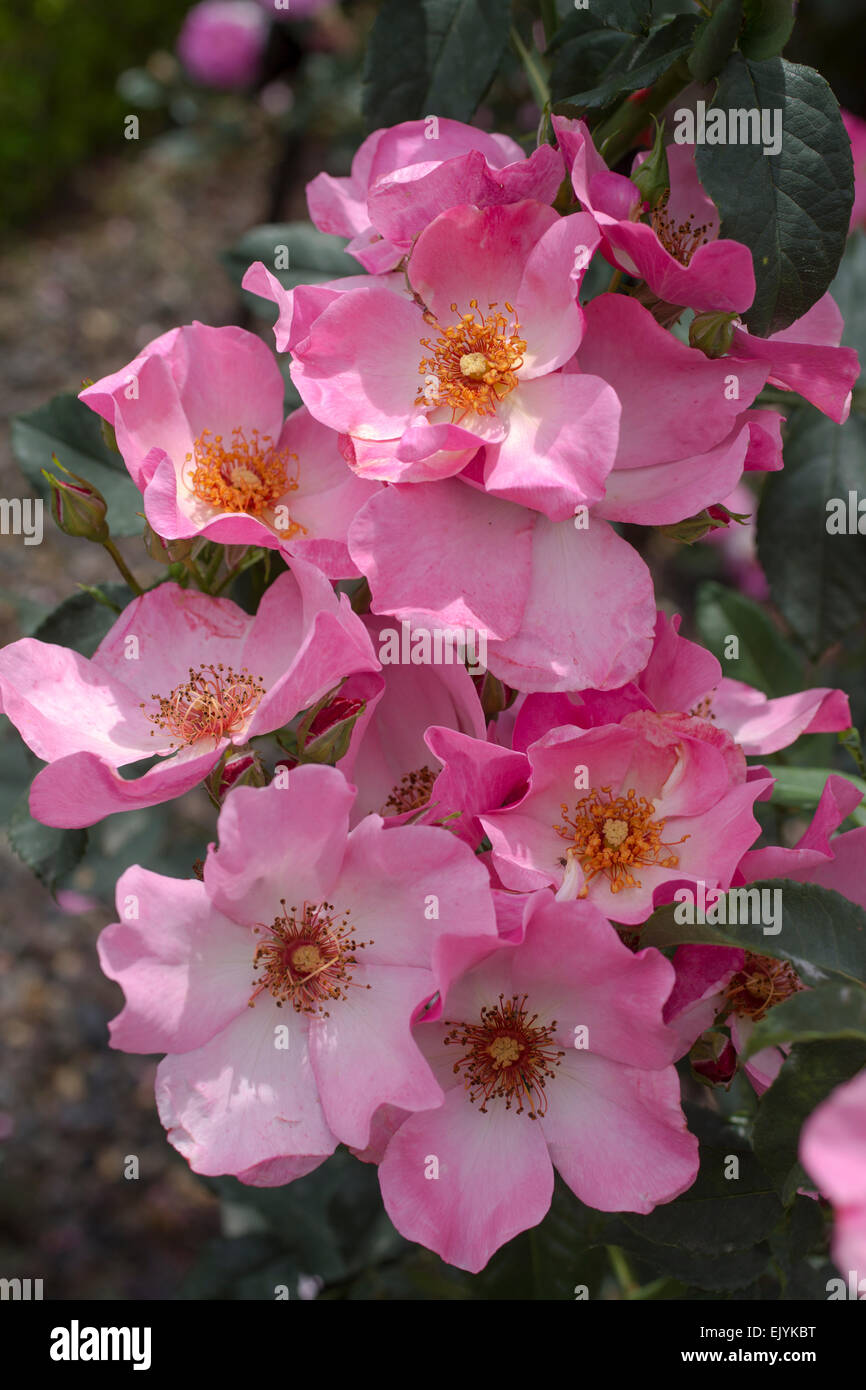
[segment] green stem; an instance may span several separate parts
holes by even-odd
[[[145,591],[135,578],[110,537],[101,543],[113,560],[120,573],[131,590],[138,596],[142,596]]]
[[[555,0],[541,0],[540,7],[541,17],[543,25],[546,45],[550,44],[558,27],[558,17]]]
[[[624,1252],[619,1247],[608,1244],[605,1248],[622,1294],[625,1299],[632,1298],[639,1288],[638,1284],[631,1270]]]
[[[607,289],[607,293],[615,293],[622,279],[623,273],[622,269],[616,269],[613,273]]]
[[[516,27],[512,26],[510,30],[511,43],[521,60],[538,106],[543,110],[550,103],[550,91],[546,76],[536,61],[536,56],[528,50],[524,44]]]
[[[221,546],[214,544],[214,550],[205,570],[204,577],[204,585],[207,591],[210,592],[211,586],[221,565],[223,552]]]
[[[622,102],[613,115],[593,132],[594,143],[606,161],[609,167],[613,168],[632,146],[636,138],[646,125],[652,115],[656,115],[692,80],[685,59],[680,58],[660,77],[647,98],[640,102],[635,102],[628,99]]]

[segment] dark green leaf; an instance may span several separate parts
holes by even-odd
[[[79,592],[67,598],[37,626],[32,635],[38,640],[68,647],[90,658],[119,615],[112,608],[101,603],[89,593]],[[124,583],[111,583],[102,586],[102,593],[121,610],[132,600],[133,594]]]
[[[775,1081],[762,1098],[753,1129],[755,1154],[782,1191],[797,1159],[800,1130],[806,1119],[834,1088],[848,1080],[866,1065],[866,1041],[820,1041],[795,1045]]]
[[[72,871],[84,855],[87,844],[87,831],[82,829],[66,830],[45,826],[33,819],[29,812],[27,793],[12,813],[7,828],[11,847],[22,861],[52,893]]]
[[[431,115],[469,121],[493,79],[509,37],[511,0],[390,0],[385,0],[378,14],[368,41],[363,78],[363,111],[370,129]]]
[[[744,1057],[752,1056],[764,1047],[795,1042],[808,1042],[831,1038],[844,1038],[866,1042],[866,989],[856,985],[830,981],[815,988],[798,993],[774,1007],[756,1024],[743,1053]]]
[[[856,981],[866,979],[866,911],[835,892],[813,884],[803,884],[784,879],[773,879],[748,885],[748,889],[781,890],[781,931],[777,934],[764,934],[761,926],[752,923],[720,925],[677,923],[675,913],[682,913],[682,905],[668,904],[656,911],[641,931],[641,945],[662,949],[687,942],[702,942],[732,946],[790,961],[805,983],[815,983],[827,974],[849,977]],[[725,912],[732,914],[731,898],[741,889],[725,894]]]
[[[658,1275],[665,1275],[702,1290],[723,1291],[741,1289],[751,1284],[765,1272],[771,1255],[769,1244],[765,1242],[727,1252],[718,1252],[709,1257],[705,1251],[689,1250],[675,1246],[658,1244],[642,1238],[623,1222],[621,1231],[614,1230],[612,1234],[629,1255],[639,1258]]]
[[[695,17],[680,15],[654,31],[648,37],[630,41],[627,47],[611,55],[610,74],[587,90],[582,90],[554,98],[577,107],[596,108],[605,106],[622,93],[628,93],[652,84],[680,57],[689,52],[697,21]]]
[[[759,560],[767,576],[774,602],[814,657],[862,623],[866,609],[866,534],[829,534],[827,527],[833,516],[827,504],[838,498],[847,510],[850,491],[866,499],[866,421],[853,412],[844,427],[835,424],[810,407],[799,407],[786,440],[784,469],[768,477],[759,507],[757,537]]]
[[[747,58],[758,61],[773,57],[781,52],[791,33],[794,23],[794,6],[791,0],[743,0],[744,22],[738,45]]]
[[[749,1248],[764,1240],[775,1227],[782,1213],[781,1204],[767,1176],[751,1153],[711,1148],[701,1145],[701,1170],[694,1185],[674,1201],[661,1205],[646,1216],[624,1214],[621,1219],[640,1239],[690,1252],[714,1256]],[[726,1170],[739,1173],[737,1177],[725,1177]]]
[[[702,83],[708,82],[719,73],[736,44],[743,13],[743,0],[723,0],[699,30],[694,47],[688,61],[689,69],[696,80]]]
[[[260,260],[285,288],[290,289],[298,285],[319,283],[350,275],[364,274],[363,268],[344,251],[345,239],[323,233],[305,221],[282,224],[263,224],[249,230],[228,250],[222,253],[221,259],[232,281],[239,286],[249,266]],[[258,296],[244,292],[247,301],[256,313],[273,320],[277,315],[276,306]]]
[[[764,155],[762,144],[698,145],[696,155],[700,180],[721,214],[720,235],[746,244],[752,252],[757,287],[755,301],[744,317],[750,331],[762,336],[781,330],[803,315],[828,289],[844,251],[853,197],[853,169],[850,145],[834,95],[825,80],[813,70],[778,58],[752,63],[737,52],[730,57],[720,77],[712,107],[781,112],[782,147],[777,155]]]
[[[802,662],[767,613],[765,609],[738,591],[714,582],[706,582],[698,591],[695,616],[701,641],[718,657],[726,676],[742,681],[774,697],[801,689],[803,682]],[[732,636],[738,637],[739,654],[736,660],[726,655],[727,640]]]
[[[100,418],[72,394],[61,394],[33,411],[13,418],[11,432],[12,450],[21,469],[48,506],[50,490],[41,472],[42,468],[52,470],[52,455],[56,454],[59,462],[97,487],[104,497],[108,508],[107,517],[112,534],[121,537],[141,534],[144,525],[142,497],[129,476],[120,455],[108,448],[103,438]]]

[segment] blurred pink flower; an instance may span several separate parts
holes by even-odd
[[[228,89],[248,87],[257,75],[268,32],[267,20],[259,5],[250,0],[203,0],[188,12],[177,40],[177,51],[190,76],[199,84]]]

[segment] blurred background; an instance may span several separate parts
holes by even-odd
[[[3,348],[0,412],[7,421],[126,364],[154,336],[195,318],[210,324],[240,323],[270,337],[269,326],[239,294],[238,275],[255,256],[253,228],[306,219],[304,185],[321,170],[344,175],[364,134],[360,95],[365,41],[379,6],[373,1],[241,0],[190,7],[181,0],[0,0],[0,338]],[[195,1178],[166,1141],[152,1101],[156,1061],[109,1050],[105,1025],[120,1007],[120,991],[98,971],[94,939],[111,915],[115,879],[133,861],[185,877],[212,832],[213,814],[202,794],[151,812],[118,817],[92,830],[88,858],[56,882],[39,882],[4,840],[0,844],[0,1031],[0,1274],[44,1278],[46,1298],[270,1297],[281,1272],[294,1280],[291,1296],[313,1297],[329,1270],[335,1296],[388,1297],[388,1233],[380,1227],[373,1172],[356,1165],[342,1188],[339,1164],[306,1191],[342,1232],[340,1249],[297,1243],[289,1256],[273,1230],[297,1229],[301,1217],[296,1196],[264,1193],[252,1206],[237,1205],[227,1188]],[[103,550],[58,533],[46,510],[44,542],[31,548],[12,536],[0,536],[0,642],[32,633],[75,587],[114,579]],[[847,109],[866,117],[861,59],[864,0],[804,0],[786,57],[818,67]],[[720,579],[763,599],[762,578],[745,537],[734,546],[679,547],[656,536],[651,557],[670,597],[686,612],[697,581]],[[516,55],[512,55],[477,121],[533,142],[539,114]],[[10,822],[38,765],[4,725],[0,730],[0,819]],[[416,1257],[418,1296],[466,1297],[460,1276],[423,1254]],[[4,429],[0,435],[0,496],[29,496]],[[121,549],[141,579],[156,572],[139,539],[129,536]],[[531,31],[535,8],[521,0],[514,15],[523,32]],[[364,1274],[364,1251],[377,1251],[377,1274]],[[124,1177],[131,1156],[138,1158],[138,1179]],[[102,633],[81,635],[92,651]]]

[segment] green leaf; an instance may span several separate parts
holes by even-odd
[[[798,993],[772,1008],[755,1026],[742,1055],[747,1059],[765,1047],[797,1042],[810,1042],[828,1038],[844,1038],[866,1042],[866,989],[856,985],[830,981],[815,988]]]
[[[866,1041],[819,1041],[795,1045],[773,1084],[762,1097],[753,1129],[754,1153],[782,1192],[797,1161],[799,1134],[804,1121],[835,1087],[848,1080],[866,1065]]]
[[[773,600],[812,656],[816,657],[861,624],[866,612],[866,534],[830,534],[826,528],[833,515],[827,504],[837,498],[847,508],[850,491],[866,498],[866,421],[854,412],[842,428],[810,407],[802,406],[792,420],[785,446],[785,468],[767,478],[758,512],[757,535],[758,556],[769,583]]]
[[[698,145],[696,152],[698,173],[702,184],[721,214],[720,236],[744,243],[752,252],[757,288],[753,305],[743,317],[750,331],[762,336],[781,330],[803,315],[828,289],[844,252],[853,198],[853,169],[850,145],[835,97],[826,81],[813,70],[778,58],[752,63],[737,52],[730,57],[721,74],[712,107],[781,112],[782,147],[778,155],[764,155],[762,144]]]
[[[694,47],[688,61],[689,70],[698,82],[707,83],[718,74],[736,44],[743,13],[743,0],[721,0],[721,2],[699,30]]]
[[[632,40],[616,53],[611,52],[610,74],[590,88],[569,95],[555,96],[555,100],[579,107],[590,108],[603,107],[623,93],[628,93],[652,84],[678,59],[690,51],[693,35],[698,22],[694,16],[680,15],[654,30],[648,37]]]
[[[363,113],[370,129],[433,115],[469,122],[495,75],[508,40],[511,17],[511,0],[408,0],[384,0],[368,40],[363,76]]]
[[[782,51],[792,31],[795,18],[793,0],[743,0],[744,22],[738,45],[747,58],[758,61],[774,57]]]
[[[621,1230],[613,1230],[612,1235],[628,1254],[640,1258],[657,1274],[664,1274],[701,1290],[720,1292],[742,1289],[754,1282],[766,1271],[771,1253],[768,1243],[762,1242],[745,1248],[716,1253],[709,1257],[705,1251],[694,1251],[675,1246],[654,1243],[637,1236],[623,1221]]]
[[[12,451],[22,471],[48,506],[51,491],[42,474],[42,468],[51,469],[52,455],[56,454],[61,464],[94,484],[103,495],[107,504],[107,519],[114,537],[140,535],[144,525],[142,496],[132,481],[120,455],[108,448],[103,438],[100,418],[73,394],[61,394],[31,412],[13,417],[11,431]]]
[[[843,976],[856,982],[866,979],[866,911],[834,891],[814,884],[802,884],[786,879],[772,879],[748,885],[748,890],[781,890],[781,930],[776,934],[764,934],[761,926],[749,923],[720,925],[677,923],[675,912],[682,914],[682,905],[668,903],[654,913],[641,931],[641,946],[654,946],[663,949],[688,942],[701,942],[731,946],[790,961],[805,983],[814,983],[827,974]],[[726,916],[739,915],[740,898],[732,901],[741,890],[732,890],[724,896]]]
[[[11,847],[22,861],[54,895],[59,884],[72,872],[83,856],[87,846],[87,831],[82,829],[67,830],[44,826],[30,816],[28,800],[29,792],[25,794],[13,811],[8,823],[7,831]]]
[[[249,230],[230,248],[221,254],[221,260],[231,280],[239,287],[249,266],[260,260],[285,288],[290,289],[300,284],[315,284],[346,276],[364,274],[363,268],[344,251],[345,239],[324,233],[305,221],[281,224],[262,224]],[[278,310],[271,302],[244,291],[244,297],[257,314],[274,320]]]
[[[842,775],[866,797],[866,781],[848,772],[840,774],[837,769],[821,769],[775,765],[767,765],[767,771],[776,779],[770,799],[773,803],[788,807],[810,809],[817,808],[828,777]],[[866,825],[866,804],[862,803],[849,815],[857,825]]]
[[[714,582],[702,584],[697,594],[695,618],[701,640],[721,662],[724,674],[758,688],[772,698],[803,688],[803,665],[796,652],[783,636],[764,608],[738,591]],[[730,635],[739,639],[739,655],[736,660],[726,656],[725,649]]]
[[[736,1153],[701,1145],[700,1170],[694,1185],[672,1202],[661,1205],[646,1216],[623,1214],[622,1220],[635,1234],[650,1242],[712,1256],[747,1249],[763,1241],[776,1226],[782,1214],[782,1207],[770,1181],[750,1152]],[[731,1157],[736,1157],[738,1177],[725,1178]]]
[[[37,640],[71,648],[86,657],[91,657],[119,616],[112,608],[100,603],[91,593],[79,592],[68,597],[40,622],[32,634]],[[133,594],[124,583],[103,584],[102,591],[108,599],[122,609],[132,600]]]

